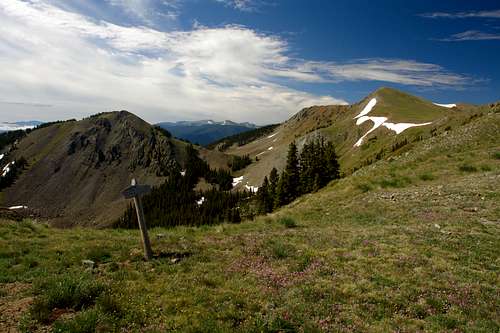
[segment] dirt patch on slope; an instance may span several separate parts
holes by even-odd
[[[28,292],[31,286],[30,284],[16,282],[14,283],[0,284],[0,332],[9,333],[19,332],[18,327],[19,322],[23,314],[26,312],[33,301],[33,297]]]

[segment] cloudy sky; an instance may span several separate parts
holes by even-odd
[[[249,121],[262,124],[284,120],[304,106],[356,102],[380,86],[392,86],[443,103],[463,102],[486,103],[500,99],[500,6],[497,1],[439,1],[283,0],[0,0],[0,121],[39,120],[43,121],[81,117],[104,111],[127,109],[151,122],[202,119]]]

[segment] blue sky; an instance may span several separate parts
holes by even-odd
[[[152,122],[172,120],[202,119],[250,121],[262,124],[285,120],[303,107],[318,104],[355,103],[380,86],[391,86],[442,103],[485,103],[500,100],[500,4],[496,1],[409,1],[179,0],[0,0],[0,69],[0,121],[77,118],[104,111],[127,109]]]

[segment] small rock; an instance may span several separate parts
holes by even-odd
[[[91,260],[82,260],[82,264],[88,268],[94,268],[95,264],[95,262]]]
[[[173,258],[169,261],[172,261],[170,262],[174,264],[180,261],[180,258]]]
[[[438,229],[440,229],[441,228],[439,224],[434,224],[434,226]]]
[[[469,212],[478,212],[478,208],[476,207],[466,207],[468,208],[464,208],[463,210]]]

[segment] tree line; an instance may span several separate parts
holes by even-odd
[[[268,213],[291,202],[303,194],[314,192],[325,186],[331,181],[340,178],[340,168],[334,146],[331,142],[326,142],[322,139],[318,139],[304,145],[299,155],[295,142],[291,143],[288,150],[286,166],[280,175],[275,167],[268,176],[264,178],[263,182],[257,193],[258,208],[260,213]]]
[[[250,191],[232,192],[232,177],[228,171],[210,169],[209,165],[199,157],[199,153],[191,144],[186,147],[187,158],[185,166],[185,171],[181,173],[180,167],[171,170],[164,183],[157,187],[153,188],[151,193],[143,197],[144,212],[149,227],[170,227],[182,225],[198,226],[208,224],[215,224],[225,222],[237,223],[241,221],[240,208],[243,201],[253,195]],[[130,228],[137,228],[137,219],[134,206],[129,205],[122,217],[115,223],[115,227]],[[216,186],[209,190],[201,191],[196,191],[195,187],[202,176],[208,182]]]
[[[241,146],[253,141],[265,135],[272,133],[280,124],[273,124],[271,125],[264,126],[256,129],[243,132],[224,138],[218,140],[206,146],[209,149],[214,149],[216,148],[220,151],[225,151],[230,147],[235,144]]]

